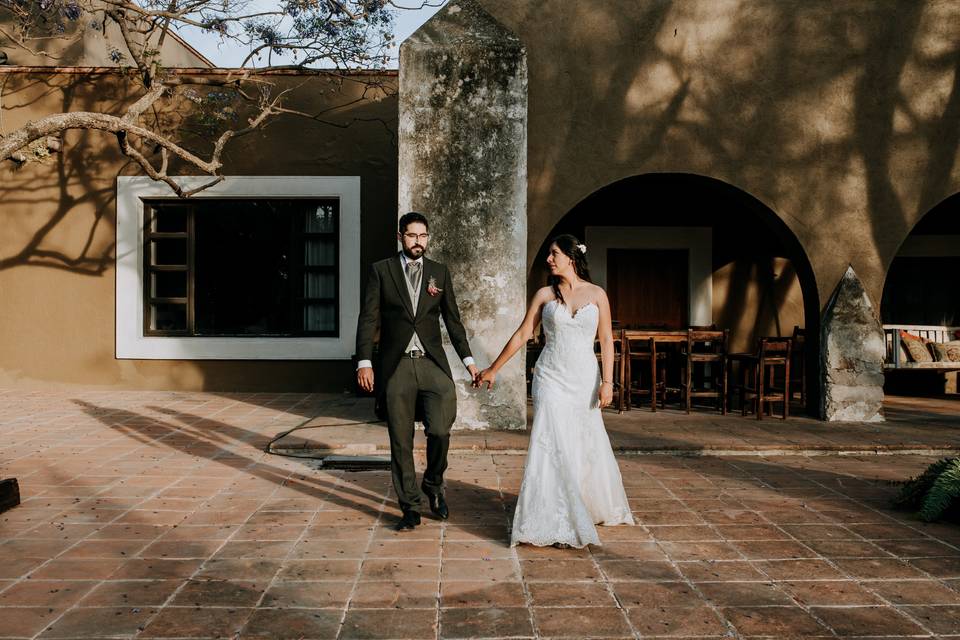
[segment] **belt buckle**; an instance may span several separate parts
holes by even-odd
[[[422,351],[415,349],[412,350],[408,352],[408,356],[412,359],[418,359],[424,357],[424,353]]]

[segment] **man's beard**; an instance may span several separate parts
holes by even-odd
[[[413,259],[417,259],[425,254],[425,248],[418,246],[411,248],[404,247],[403,251],[407,257]],[[414,252],[419,249],[419,254]]]

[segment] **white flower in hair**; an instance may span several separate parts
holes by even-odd
[[[586,254],[587,250],[587,247],[583,244],[578,244],[577,246],[579,250],[582,254]]]

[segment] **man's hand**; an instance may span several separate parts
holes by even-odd
[[[357,369],[357,382],[361,389],[368,393],[372,392],[374,388],[374,373],[372,368],[368,367]]]
[[[485,383],[487,386],[488,391],[493,388],[496,377],[496,373],[491,368],[487,368],[478,374],[475,380],[474,386],[481,389]]]
[[[479,371],[475,364],[470,364],[467,368],[472,380],[472,386],[477,387],[478,385],[477,380],[479,375]]]

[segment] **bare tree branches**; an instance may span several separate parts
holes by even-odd
[[[283,105],[289,91],[274,92],[269,73],[283,67],[303,70],[318,62],[339,69],[367,68],[385,59],[386,48],[392,41],[392,0],[284,0],[264,5],[244,0],[0,0],[0,22],[14,27],[0,29],[0,36],[35,54],[28,42],[53,37],[75,37],[86,28],[98,28],[106,38],[108,26],[115,25],[119,37],[109,55],[122,69],[135,70],[135,78],[129,75],[134,102],[118,113],[79,111],[46,115],[0,137],[0,161],[26,162],[31,156],[24,151],[46,140],[63,141],[63,134],[72,130],[99,131],[115,135],[120,151],[153,179],[166,183],[178,196],[188,197],[222,180],[222,157],[227,146],[237,138],[263,127],[274,116],[287,113],[334,125],[322,113],[309,113]],[[250,52],[240,69],[226,76],[208,77],[171,72],[164,66],[161,51],[168,34],[183,28],[199,28],[249,47]],[[202,127],[209,132],[210,147],[203,151],[193,149],[164,115],[181,109],[189,100],[206,119]],[[186,191],[167,173],[173,159],[211,177],[206,185]],[[233,125],[239,111],[218,88],[229,93],[250,114],[239,128]],[[275,56],[295,59],[292,64],[256,66],[264,54],[270,64]]]

